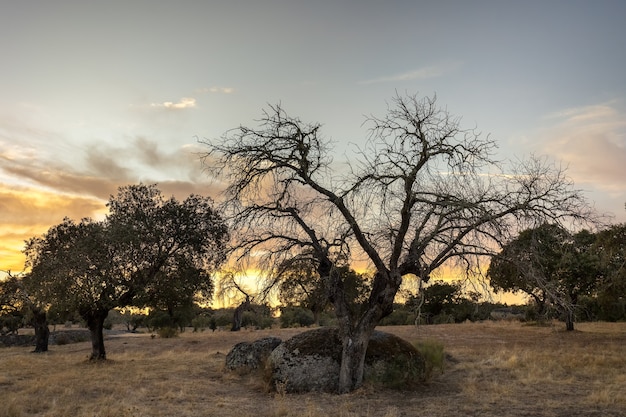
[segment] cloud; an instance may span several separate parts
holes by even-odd
[[[231,87],[224,87],[215,86],[211,87],[207,87],[197,90],[197,93],[204,94],[231,94],[235,92],[235,89]]]
[[[24,264],[24,257],[22,251],[26,240],[44,233],[53,225],[61,222],[65,216],[76,219],[87,217],[97,218],[105,212],[104,201],[92,197],[67,194],[27,187],[21,187],[0,183],[0,270],[22,271]]]
[[[199,156],[202,150],[196,145],[186,145],[176,148],[168,148],[158,142],[145,137],[137,137],[132,140],[120,145],[109,144],[105,142],[86,145],[82,152],[65,161],[58,158],[53,159],[45,154],[26,152],[19,153],[14,150],[6,152],[0,151],[0,182],[4,181],[65,194],[84,195],[103,200],[114,194],[119,186],[142,182],[146,183],[175,184],[178,189],[205,195],[217,196],[219,184],[212,182],[203,168]],[[177,196],[184,197],[180,191]]]
[[[62,193],[88,195],[98,198],[105,199],[111,194],[115,192],[117,185],[124,178],[119,175],[114,175],[114,178],[96,175],[94,172],[84,171],[77,171],[73,167],[59,163],[54,164],[49,161],[41,161],[33,160],[31,161],[15,161],[11,164],[1,164],[0,168],[12,178],[12,182],[24,184],[29,184],[38,189],[54,191]],[[95,167],[95,171],[100,170]]]
[[[610,102],[582,107],[566,109],[548,116],[547,120],[554,122],[553,126],[544,131],[541,137],[543,141],[543,151],[556,156],[569,166],[569,172],[576,183],[589,184],[606,191],[618,193],[626,193],[626,162],[626,111],[620,108],[618,102]]]
[[[359,82],[359,83],[364,85],[382,83],[408,81],[441,77],[458,67],[461,63],[455,62],[449,63],[437,65],[427,66],[403,73],[380,77]]]
[[[84,217],[101,218],[106,212],[106,202],[111,195],[115,195],[119,186],[140,183],[156,183],[165,195],[183,199],[191,194],[206,195],[216,198],[221,189],[219,182],[212,182],[204,170],[198,155],[202,150],[199,145],[189,144],[176,148],[166,148],[155,141],[145,137],[138,137],[122,145],[100,143],[88,146],[79,155],[73,155],[70,162],[51,158],[42,153],[24,152],[14,149],[0,150],[0,270],[22,270],[24,259],[21,253],[25,240],[43,233],[66,217],[77,219]]]
[[[173,110],[179,110],[192,108],[196,108],[196,99],[189,97],[182,97],[178,102],[174,102],[168,101],[161,103],[151,103],[150,107],[163,108]]]

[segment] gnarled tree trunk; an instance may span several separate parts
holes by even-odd
[[[374,279],[372,290],[366,309],[356,322],[351,316],[343,291],[343,286],[340,280],[334,279],[335,285],[333,299],[338,320],[340,336],[342,343],[342,355],[341,359],[338,389],[339,393],[349,393],[362,385],[364,376],[365,358],[370,338],[376,326],[382,318],[390,314],[393,310],[393,301],[398,288],[401,281],[392,279],[392,274],[388,273],[377,273]]]
[[[104,344],[103,332],[105,319],[108,315],[108,310],[96,310],[83,315],[83,318],[86,319],[87,325],[90,331],[90,335],[92,344],[92,352],[89,360],[106,360],[106,354]]]
[[[365,358],[369,341],[373,328],[369,331],[362,331],[350,336],[346,336],[342,337],[342,353],[339,378],[339,385],[338,389],[340,393],[347,393],[359,387],[363,382]]]

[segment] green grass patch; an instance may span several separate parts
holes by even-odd
[[[423,357],[425,361],[425,373],[426,379],[430,378],[436,370],[437,372],[443,373],[445,366],[445,355],[443,343],[437,340],[431,339],[427,339],[414,342],[413,344]]]

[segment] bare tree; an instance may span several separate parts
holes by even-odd
[[[405,276],[412,274],[426,281],[431,272],[449,262],[456,262],[469,271],[485,256],[491,255],[514,229],[545,219],[579,218],[587,214],[588,208],[578,191],[573,190],[563,171],[538,159],[520,163],[509,172],[503,172],[493,155],[497,143],[471,130],[460,129],[460,121],[436,105],[436,99],[395,95],[385,117],[368,116],[365,123],[370,127],[367,145],[358,151],[346,170],[332,161],[332,144],[320,135],[320,124],[309,124],[287,114],[279,104],[265,110],[257,128],[240,127],[227,132],[218,140],[203,141],[210,148],[203,157],[209,173],[225,181],[225,208],[232,226],[236,256],[277,265],[289,258],[306,257],[313,262],[327,289],[337,314],[343,350],[340,371],[339,392],[347,392],[360,386],[363,380],[364,360],[370,335],[381,319],[392,312],[394,298]],[[349,308],[338,266],[349,264],[355,257],[366,258],[375,272],[366,306],[355,312]]]

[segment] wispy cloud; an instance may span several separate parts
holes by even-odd
[[[168,101],[161,103],[151,103],[150,107],[162,108],[174,110],[179,110],[192,108],[196,108],[196,99],[189,97],[183,97],[177,102]]]
[[[197,93],[202,94],[231,94],[235,92],[235,88],[229,87],[214,86],[212,87],[205,87],[197,90]]]
[[[29,184],[35,187],[58,192],[92,196],[96,198],[107,199],[121,185],[140,182],[176,183],[182,189],[199,194],[214,194],[218,192],[209,186],[210,181],[203,169],[197,153],[193,146],[186,145],[176,149],[165,149],[158,143],[145,137],[139,137],[122,145],[117,145],[102,143],[88,145],[83,149],[83,153],[73,158],[71,162],[37,157],[27,153],[18,158],[13,151],[10,158],[0,152],[0,170],[15,183]],[[182,186],[186,181],[190,185]]]
[[[546,116],[546,119],[551,119],[563,124],[583,123],[592,122],[600,122],[605,123],[608,121],[618,121],[619,112],[616,107],[619,104],[615,101],[580,107],[563,109],[563,110],[552,113]]]
[[[586,184],[591,184],[600,189],[617,193],[626,193],[626,185],[623,180],[626,176],[626,112],[618,102],[609,102],[582,107],[565,109],[547,116],[547,120],[553,121],[554,125],[542,134],[544,152],[555,155],[569,165],[569,173],[577,183]]]
[[[443,76],[457,68],[461,64],[458,62],[452,62],[441,64],[428,66],[401,73],[379,77],[359,82],[359,84],[365,84],[363,85],[371,84],[409,81],[423,79],[435,78]]]

